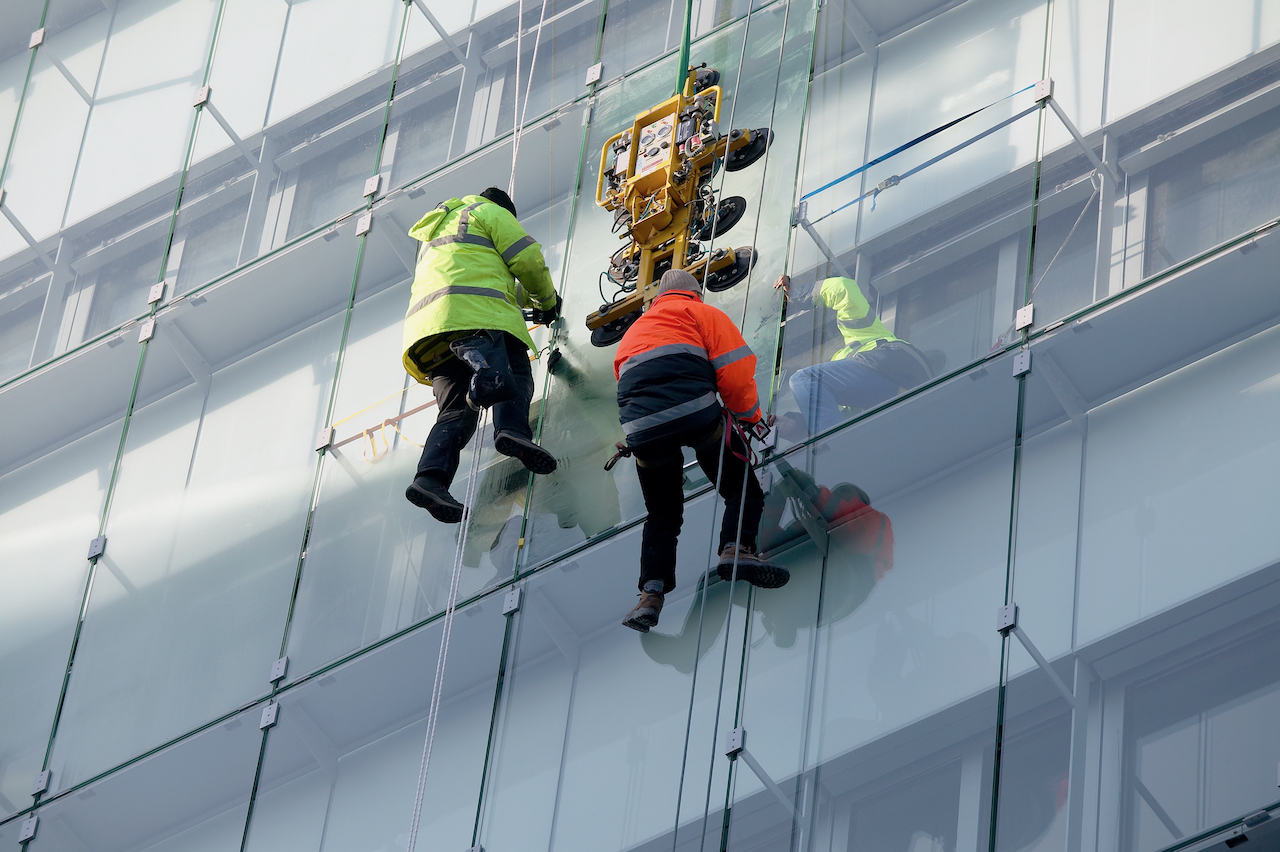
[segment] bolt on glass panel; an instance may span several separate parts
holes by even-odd
[[[39,820],[34,839],[25,847],[31,851],[106,848],[128,852],[159,849],[189,852],[231,852],[240,848],[262,737],[258,727],[263,708],[259,705],[199,732],[143,760],[124,767],[67,796],[61,797],[37,809]]]
[[[351,222],[175,303],[158,313],[142,371],[116,491],[105,527],[111,545],[96,573],[52,758],[59,790],[270,691],[266,676],[279,653],[302,546],[317,468],[316,435],[326,416],[359,244]]]
[[[132,337],[101,342],[0,390],[0,406],[5,412],[0,430],[0,625],[0,676],[7,685],[2,702],[6,723],[0,730],[0,750],[8,767],[0,782],[0,815],[5,816],[30,803],[31,782],[42,769],[91,566],[86,558],[91,540],[97,536],[141,350]]]
[[[435,666],[442,643],[442,621],[438,620],[280,694],[279,717],[267,736],[246,850],[370,848],[405,848],[410,834],[433,695]],[[468,849],[472,843],[506,626],[503,604],[506,592],[500,591],[458,610],[451,636],[416,837],[415,849]]]
[[[791,839],[797,849],[987,849],[1001,651],[994,615],[1004,599],[1018,389],[1007,354],[763,465],[766,505],[760,545],[792,572],[784,588],[753,592],[738,725],[747,728],[746,751],[735,763],[729,848],[749,848],[759,834]]]

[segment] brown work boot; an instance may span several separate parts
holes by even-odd
[[[664,594],[646,591],[640,593],[638,604],[630,611],[622,623],[625,626],[646,634],[651,628],[657,624],[664,600]]]
[[[785,585],[789,579],[789,572],[785,567],[766,560],[759,556],[753,546],[729,543],[721,550],[717,573],[722,580],[733,579],[735,556],[737,561],[737,578],[757,587],[771,589]]]

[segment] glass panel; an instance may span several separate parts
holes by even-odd
[[[623,0],[609,4],[600,57],[604,61],[603,80],[610,80],[636,69],[667,51],[679,49],[686,3],[681,0]],[[696,39],[745,15],[749,7],[749,0],[694,0],[692,16],[692,35]],[[675,71],[673,67],[668,73],[670,86],[675,84]],[[723,62],[717,58],[714,66],[724,71]]]
[[[1038,326],[1043,327],[1098,300],[1122,291],[1280,217],[1280,109],[1270,92],[1278,72],[1273,71],[1256,79],[1237,80],[1175,110],[1169,110],[1129,133],[1105,139],[1103,150],[1120,180],[1099,173],[1075,145],[1050,154],[1044,162],[1031,291]]]
[[[122,426],[141,351],[131,338],[101,343],[8,386],[0,394],[0,554],[0,680],[7,684],[0,702],[6,722],[0,729],[0,817],[29,804],[31,781],[42,767],[85,589],[89,541],[98,535],[103,502],[118,450]],[[74,395],[64,392],[71,385],[79,388]]]
[[[40,820],[35,838],[27,847],[33,851],[99,849],[117,852],[234,852],[240,848],[262,739],[258,726],[263,707],[257,705],[236,716],[39,809]]]
[[[1159,3],[1148,0],[1122,0],[1114,4],[1106,112],[1109,119],[1123,116],[1259,53],[1262,49],[1280,40],[1280,10],[1270,4],[1242,1],[1225,4],[1211,16],[1193,0]]]
[[[193,157],[175,233],[168,274],[176,281],[176,293],[186,292],[278,246],[306,234],[364,205],[364,182],[375,173],[403,12],[396,3],[358,10],[348,4],[327,1],[265,6],[248,0],[228,0],[211,74],[209,102],[201,111]]]
[[[859,176],[866,181],[861,197],[855,178],[817,193],[809,200],[797,232],[786,319],[782,371],[787,386],[777,404],[783,446],[832,427],[929,379],[957,370],[1008,344],[1014,336],[1013,316],[1025,290],[1026,252],[1034,179],[1029,166],[991,176],[986,189],[962,195],[875,238],[854,243],[858,220],[878,217],[900,185],[878,191],[869,171]],[[915,172],[942,167],[968,151],[991,144],[1002,135],[1033,131],[1038,118],[1026,92],[1017,103],[1024,109],[1006,130],[986,134],[1004,121],[983,113],[933,137],[942,151],[932,156],[915,147],[882,163],[906,184]],[[865,98],[865,87],[853,86],[855,99]],[[811,134],[808,146],[819,144]]]
[[[643,502],[631,467],[621,465],[608,474],[600,469],[623,436],[618,420],[612,362],[616,348],[592,346],[584,318],[627,292],[606,281],[610,254],[626,246],[613,231],[613,214],[595,204],[594,189],[599,178],[600,151],[609,138],[628,126],[636,114],[669,98],[674,80],[673,58],[603,89],[597,98],[589,128],[575,222],[565,274],[565,317],[556,345],[562,355],[549,386],[541,442],[558,457],[563,471],[572,471],[572,486],[552,478],[535,483],[530,510],[530,529],[525,564],[532,565],[643,513]],[[694,45],[691,63],[706,62],[721,71],[721,85],[735,103],[749,101],[748,93],[768,101],[778,78],[778,44],[784,16],[781,7],[764,11],[751,21],[750,49],[759,50],[762,60],[752,54],[751,77],[739,94],[737,72],[748,28],[742,22]],[[767,314],[776,297],[766,284],[756,284],[750,308],[743,308],[748,288],[741,284],[729,292],[708,294],[707,302],[727,311],[737,324],[748,315],[744,330],[764,371],[772,359],[774,322]],[[738,247],[767,233],[772,265],[779,263],[782,250],[776,229],[787,213],[775,210],[761,219],[754,200],[761,196],[761,181],[773,182],[774,166],[758,162],[740,173],[726,190],[749,194],[747,220],[725,237]],[[790,156],[785,133],[775,155],[779,182],[786,186]],[[744,103],[743,112],[755,128],[768,123],[769,112]],[[721,113],[721,128],[727,132],[731,108],[726,104]]]
[[[50,276],[43,264],[36,261],[21,266],[14,272],[0,278],[0,367],[0,384],[26,371],[32,364],[35,345],[38,338],[51,280]]]
[[[742,642],[741,618],[728,625],[729,584],[718,582],[704,595],[701,579],[714,549],[719,499],[708,496],[688,503],[676,561],[677,590],[667,594],[659,626],[641,635],[618,624],[635,602],[636,563],[641,531],[638,527],[527,578],[514,631],[486,782],[479,841],[486,848],[521,848],[617,850],[633,848],[718,848],[728,768],[719,746],[731,723],[736,674],[727,677],[723,697],[719,690],[726,635],[733,673]]]
[[[411,823],[433,688],[432,670],[440,652],[442,621],[431,624],[281,695],[278,723],[269,733],[246,850],[328,850],[405,848]],[[453,628],[416,845],[418,849],[466,849],[471,847],[504,639],[503,591],[458,610]]]
[[[1016,558],[1012,587],[1021,634],[1011,638],[1000,803],[1000,848],[1074,849],[1098,847],[1154,851],[1274,803],[1275,736],[1266,723],[1280,678],[1269,652],[1276,614],[1275,565],[1280,547],[1272,525],[1263,521],[1280,458],[1269,422],[1276,384],[1277,318],[1270,283],[1280,241],[1268,236],[1158,282],[1132,298],[1036,340],[1023,417]],[[1054,675],[1031,659],[1029,644],[1048,660]]]
[[[38,27],[44,11],[44,0],[19,0],[6,6],[6,31],[0,38],[0,153],[0,178],[3,178],[3,163],[7,153],[31,63],[32,55],[28,45],[30,36]]]
[[[787,586],[753,593],[746,675],[738,724],[747,728],[746,747],[759,770],[740,757],[735,766],[730,848],[749,848],[757,835],[798,838],[795,849],[986,850],[1001,647],[991,616],[1004,600],[1018,383],[1007,355],[767,464],[762,477],[768,486],[761,545],[792,570]],[[767,788],[760,771],[779,789]]]
[[[353,221],[160,311],[143,369],[118,483],[106,529],[111,546],[98,565],[52,758],[55,783],[64,788],[269,691],[266,676],[280,649],[316,475],[315,437],[326,415],[358,248]]]
[[[376,206],[373,231],[366,248],[332,421],[337,428],[333,449],[328,452],[290,634],[291,674],[299,676],[331,660],[435,614],[444,608],[461,528],[440,524],[404,499],[404,490],[413,478],[423,442],[435,420],[435,402],[430,389],[407,378],[402,362],[404,312],[409,303],[417,243],[406,235],[410,226],[440,200],[476,193],[492,183],[507,186],[512,150],[506,143],[486,151],[409,190],[393,194]],[[580,106],[542,127],[531,128],[519,151],[521,166],[514,197],[525,229],[540,242],[555,279],[560,276],[583,124]],[[465,597],[511,578],[522,533],[529,475],[517,461],[494,453],[490,425],[478,435],[482,445],[478,491],[463,560],[461,594]],[[545,480],[564,494],[582,487],[584,474],[563,469]],[[467,448],[451,491],[462,500],[470,477],[472,450]],[[351,573],[352,559],[368,566],[366,571]],[[534,335],[537,342],[544,342],[545,328]],[[584,514],[591,507],[572,501]],[[606,515],[606,528],[618,520]]]
[[[191,101],[204,76],[207,51],[218,3],[213,0],[126,0],[112,7],[52,0],[44,43],[37,49],[35,67],[6,180],[5,214],[12,221],[0,229],[0,256],[11,256],[11,266],[37,261],[55,274],[43,291],[42,319],[28,353],[33,364],[72,348],[146,312],[148,290],[157,282],[193,121]],[[134,136],[127,129],[146,126],[148,145],[117,144]]]
[[[1042,73],[1046,11],[1041,3],[1017,7],[985,0],[948,9],[881,43],[870,56],[862,48],[871,41],[857,12],[830,10],[819,31],[806,140],[782,371],[786,386],[776,406],[783,446],[830,427],[927,380],[962,368],[1012,341],[1014,311],[1025,291],[1027,237],[1035,188],[1034,162],[1039,115],[1029,87]],[[922,81],[946,76],[949,95],[935,98],[936,87]]]

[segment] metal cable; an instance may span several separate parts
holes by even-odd
[[[431,702],[427,719],[427,728],[407,848],[407,852],[414,852],[416,843],[425,792],[425,786],[441,704],[442,684],[450,643],[462,566],[462,558],[468,537],[470,517],[479,478],[480,449],[488,411],[482,409],[473,443],[473,452],[470,475],[464,501],[462,531],[457,548],[443,625],[443,630]]]

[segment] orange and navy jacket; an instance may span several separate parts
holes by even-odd
[[[756,359],[736,326],[724,312],[703,303],[694,293],[673,289],[654,300],[647,311],[626,331],[614,361],[621,424],[629,446],[635,447],[713,423],[720,414],[717,391],[725,407],[740,420],[749,424],[760,420],[761,414],[754,378]]]

